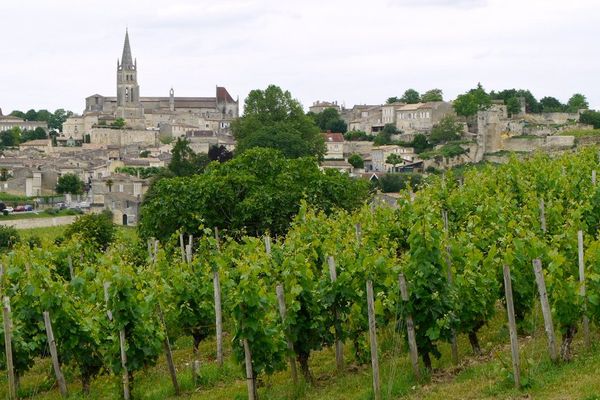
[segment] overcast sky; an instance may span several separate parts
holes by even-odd
[[[138,78],[142,96],[167,96],[171,85],[177,96],[214,96],[216,85],[225,86],[233,96],[243,100],[249,91],[272,83],[290,91],[306,108],[316,100],[336,100],[341,104],[380,104],[388,97],[402,94],[408,87],[422,91],[440,87],[448,100],[473,87],[480,81],[486,89],[529,88],[537,98],[552,95],[564,102],[575,92],[585,93],[592,107],[600,108],[600,52],[598,48],[600,5],[598,0],[295,0],[144,0],[53,0],[0,0],[0,107],[6,115],[12,110],[65,108],[81,113],[85,97],[97,93],[108,96],[116,95],[116,63],[121,54],[126,26],[129,30],[133,56],[138,60]]]

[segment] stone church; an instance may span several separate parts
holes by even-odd
[[[69,118],[63,125],[62,138],[99,144],[125,146],[133,143],[152,145],[157,145],[160,136],[184,136],[200,131],[206,133],[211,132],[215,135],[220,134],[228,134],[231,121],[239,116],[239,100],[234,100],[225,88],[217,86],[215,97],[176,97],[172,87],[169,92],[169,96],[161,97],[140,97],[140,87],[137,76],[138,68],[137,61],[132,55],[128,32],[126,31],[121,59],[117,61],[117,84],[116,97],[112,97],[95,94],[87,97],[85,110],[82,115]],[[119,117],[125,121],[124,129],[115,129],[112,125]]]

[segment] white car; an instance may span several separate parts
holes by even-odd
[[[12,207],[7,207],[3,210],[6,211],[9,213],[12,213],[14,210],[14,208]]]

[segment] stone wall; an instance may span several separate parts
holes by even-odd
[[[122,147],[133,144],[141,144],[150,146],[154,146],[158,145],[158,131],[146,130],[122,129],[98,128],[93,128],[90,133],[91,144],[113,145]]]
[[[48,227],[68,225],[74,222],[77,216],[60,216],[62,217],[44,218],[36,218],[26,219],[8,220],[0,221],[0,225],[16,227],[14,228],[18,229],[26,229]]]

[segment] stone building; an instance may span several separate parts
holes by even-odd
[[[339,112],[341,111],[340,107],[337,102],[337,101],[332,102],[322,101],[317,100],[316,102],[313,102],[313,105],[309,107],[309,111],[314,113],[317,114],[323,111],[328,108],[333,108],[337,110]]]
[[[328,132],[322,134],[324,138],[327,151],[323,158],[326,160],[344,160],[344,138],[343,134],[339,133],[332,133]]]
[[[47,133],[48,129],[47,122],[43,121],[27,121],[21,118],[9,115],[4,117],[0,108],[0,132],[3,131],[10,130],[14,128],[18,128],[22,131],[29,130],[34,130],[37,128],[43,128]]]
[[[137,73],[138,69],[137,61],[132,55],[128,32],[126,32],[122,55],[118,61],[116,70],[117,78],[116,96],[112,97],[95,94],[87,97],[83,115],[69,118],[64,125],[63,137],[83,138],[88,134],[91,143],[100,144],[124,145],[140,142],[155,146],[157,138],[157,133],[164,124],[176,125],[180,124],[191,125],[199,129],[209,128],[219,133],[228,133],[231,120],[239,116],[239,100],[234,100],[225,87],[216,86],[215,97],[176,97],[174,89],[170,89],[168,97],[147,97],[141,96]],[[112,122],[120,118],[124,119],[128,129],[111,129],[115,132],[107,132]]]
[[[388,120],[393,121],[397,129],[405,133],[428,132],[443,118],[448,115],[455,115],[453,108],[451,103],[441,101],[439,102],[433,102],[399,105],[391,107],[385,107],[386,114],[383,116]]]

